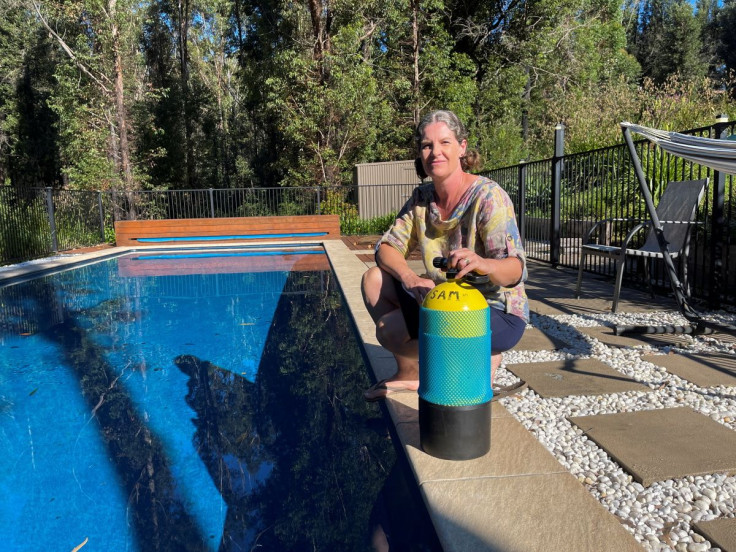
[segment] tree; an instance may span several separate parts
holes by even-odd
[[[492,166],[517,163],[520,158],[549,156],[551,128],[559,121],[568,121],[568,150],[603,145],[617,139],[619,118],[637,118],[646,111],[638,85],[654,100],[667,97],[673,87],[682,91],[728,86],[727,72],[736,66],[733,56],[734,1],[698,0],[697,14],[686,0],[629,0],[623,8],[617,0],[511,0],[488,2],[461,0],[176,0],[103,0],[0,0],[6,7],[0,29],[0,178],[18,185],[37,183],[83,188],[168,188],[315,185],[333,186],[350,183],[355,163],[411,158],[415,154],[411,136],[420,117],[430,109],[447,108],[456,111],[469,127],[471,143]],[[687,113],[706,112],[714,103],[706,96],[689,99]],[[699,85],[707,73],[715,80]],[[676,73],[678,85],[667,84]]]
[[[58,61],[57,53],[47,33],[41,32],[33,22],[23,4],[19,2],[4,1],[0,3],[4,9],[0,24],[0,184],[11,183],[19,187],[38,186],[61,186],[62,179],[56,114],[50,109],[47,102],[53,93],[55,84],[53,77],[54,66]]]
[[[49,63],[47,77],[55,81],[39,109],[50,108],[54,114],[54,131],[46,125],[45,132],[54,136],[65,184],[85,188],[116,187],[131,189],[134,185],[129,135],[130,123],[127,111],[126,88],[127,71],[133,69],[130,53],[132,7],[127,0],[108,0],[104,3],[81,0],[61,5],[53,2],[42,4],[34,0],[19,0],[16,5],[17,13],[26,28],[32,28],[50,45],[43,59]],[[29,64],[32,60],[23,60],[21,64]]]
[[[716,18],[716,31],[718,39],[717,53],[722,61],[726,74],[731,73],[730,87],[731,95],[736,98],[736,88],[733,83],[733,75],[736,74],[736,33],[733,32],[736,27],[736,0],[726,0]]]
[[[478,125],[482,153],[495,161],[493,166],[513,164],[525,156],[551,156],[550,130],[558,122],[566,120],[581,102],[581,98],[600,94],[602,89],[621,80],[626,84],[631,83],[638,75],[638,64],[625,50],[626,39],[622,21],[622,10],[617,2],[598,0],[561,1],[509,3],[510,9],[490,18],[487,13],[473,14],[458,19],[464,38],[463,45],[473,58],[479,60],[480,93],[474,111],[479,118]]]
[[[638,33],[635,40],[635,54],[642,67],[643,76],[651,79],[658,84],[664,83],[669,76],[677,74],[687,80],[706,76],[707,64],[702,56],[701,23],[695,15],[691,4],[685,0],[646,0],[639,15]]]

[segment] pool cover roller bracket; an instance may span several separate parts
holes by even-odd
[[[445,460],[466,460],[485,455],[490,449],[491,400],[492,396],[490,359],[491,345],[490,310],[484,296],[470,282],[481,283],[488,279],[474,274],[462,280],[455,280],[453,270],[447,270],[448,281],[438,285],[429,292],[420,308],[419,351],[419,418],[421,447],[428,454]],[[435,258],[435,266],[441,266],[441,261]]]

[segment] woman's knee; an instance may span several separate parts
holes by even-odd
[[[375,266],[368,269],[362,276],[361,288],[364,300],[368,305],[369,301],[374,305],[380,295],[381,291],[383,277],[381,269]]]
[[[491,309],[492,349],[493,354],[505,352],[513,348],[520,340],[525,330],[526,322],[520,317],[510,314],[504,313],[495,309]]]
[[[364,302],[366,306],[376,320],[388,312],[396,308],[398,304],[394,287],[393,278],[390,274],[378,267],[372,267],[363,274],[361,286]]]

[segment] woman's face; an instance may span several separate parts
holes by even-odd
[[[463,171],[459,159],[465,155],[467,144],[466,140],[459,142],[454,134],[444,122],[436,122],[424,127],[420,144],[420,155],[425,172],[433,179],[444,178],[453,174],[457,171]]]

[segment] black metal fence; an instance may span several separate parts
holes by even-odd
[[[395,210],[364,221],[359,215],[362,202],[387,204],[400,205],[406,197],[406,185],[372,185],[366,186],[279,188],[217,189],[161,191],[98,192],[0,187],[0,264],[7,264],[113,240],[115,220],[317,214],[340,214],[341,230],[344,235],[379,234],[393,221]],[[513,199],[528,257],[577,269],[581,240],[594,221],[606,218],[648,219],[646,209],[625,144],[569,155],[563,154],[564,130],[560,125],[555,132],[555,155],[549,159],[523,163],[482,173],[500,183]],[[711,307],[736,303],[736,207],[734,178],[677,158],[643,140],[635,143],[656,202],[669,181],[710,178],[705,199],[700,207],[689,258],[689,281],[694,297],[707,300]],[[694,135],[722,138],[735,133],[736,123],[721,123],[685,132]],[[608,225],[603,238],[613,245],[619,244],[629,227],[622,222]],[[611,276],[615,268],[610,260],[594,258],[585,270]],[[629,285],[642,284],[640,261],[626,266],[625,278]],[[663,268],[655,261],[650,270],[659,286],[668,287]]]
[[[483,173],[500,183],[513,199],[526,250],[530,257],[563,266],[578,268],[580,247],[583,238],[595,221],[609,218],[630,219],[611,223],[606,228],[602,239],[611,245],[619,245],[632,226],[631,220],[645,220],[649,218],[629,154],[625,144],[565,156],[562,147],[565,129],[558,127],[556,134],[555,156],[549,159],[525,163]],[[698,210],[688,260],[688,281],[694,298],[705,300],[712,309],[724,304],[736,305],[736,191],[733,177],[672,155],[644,139],[635,143],[655,204],[669,181],[709,178],[704,199]],[[646,285],[641,278],[643,262],[650,262],[655,285],[667,290],[670,286],[660,261],[633,260],[626,266],[625,279],[629,285]],[[683,132],[692,135],[723,139],[736,133],[736,122],[724,122]],[[594,257],[584,269],[598,274],[612,276],[615,269],[612,260]]]
[[[105,242],[113,233],[110,194],[72,190],[53,190],[49,188],[18,189],[11,187],[0,187],[0,264],[4,264],[46,256],[52,253]]]

